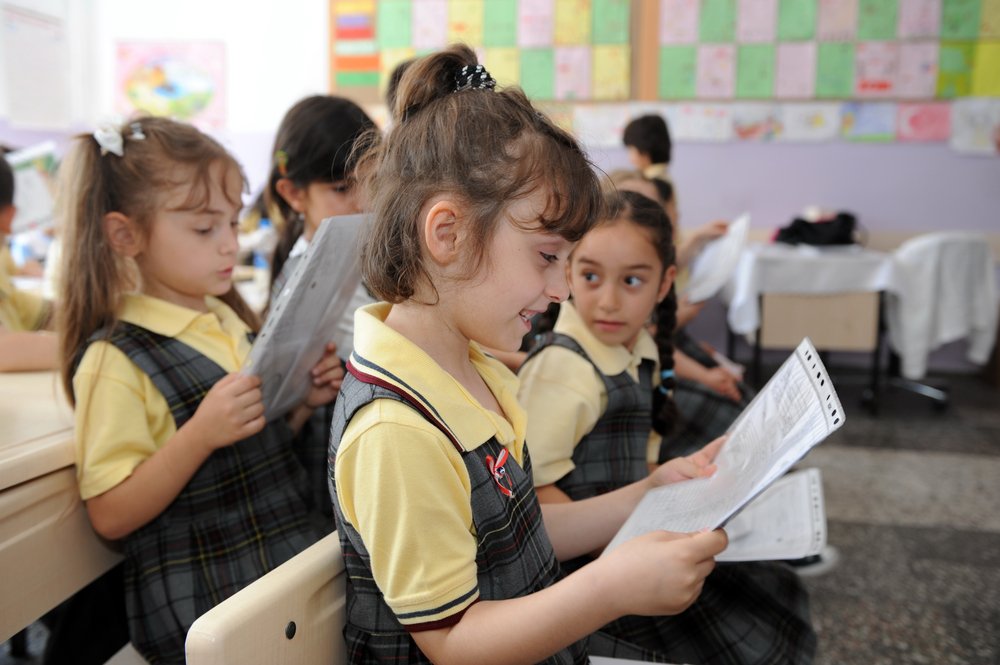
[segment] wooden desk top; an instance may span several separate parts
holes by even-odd
[[[0,491],[51,472],[74,464],[73,437],[73,415],[60,385],[57,373],[53,372],[0,373]]]

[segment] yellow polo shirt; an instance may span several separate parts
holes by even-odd
[[[358,531],[370,556],[374,579],[393,613],[420,617],[402,624],[412,627],[441,620],[462,612],[478,598],[476,558],[477,542],[471,511],[471,486],[464,461],[452,442],[412,407],[391,399],[378,399],[359,410],[347,426],[336,454],[335,471],[337,499],[345,517]],[[494,437],[509,450],[519,464],[523,463],[525,418],[517,400],[517,379],[502,363],[484,354],[475,343],[469,344],[469,358],[503,409],[505,416],[485,408],[459,383],[416,345],[383,323],[392,305],[378,303],[357,309],[355,316],[355,347],[351,363],[363,371],[402,388],[435,411],[466,450],[472,450]]]
[[[641,331],[633,352],[620,345],[611,347],[598,340],[587,327],[572,303],[564,302],[553,330],[576,340],[593,361],[594,365],[575,352],[560,346],[550,346],[527,361],[519,370],[520,387],[519,400],[527,412],[527,439],[532,457],[534,484],[538,487],[555,483],[576,468],[571,458],[575,447],[595,426],[607,408],[607,391],[595,365],[603,375],[614,376],[626,371],[633,380],[638,381],[638,367],[645,358],[657,362],[653,380],[654,386],[659,385],[658,353],[654,340],[645,330]],[[654,463],[658,457],[660,436],[651,431],[646,460]]]
[[[103,493],[125,480],[139,464],[154,454],[177,430],[165,399],[146,374],[114,346],[105,342],[94,342],[88,347],[73,378],[75,397],[76,464],[81,496],[85,500]],[[229,373],[238,370],[249,350],[248,327],[227,305],[212,297],[206,297],[207,314],[144,295],[128,295],[118,318],[157,333],[177,339],[208,357]]]
[[[3,247],[0,251],[0,326],[11,332],[40,330],[45,325],[50,313],[49,303],[42,297],[16,289],[11,280],[11,274],[16,267],[7,249]]]

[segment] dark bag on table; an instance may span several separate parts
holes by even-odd
[[[814,222],[797,217],[788,225],[779,229],[774,238],[775,241],[790,244],[805,244],[818,246],[841,245],[850,245],[856,243],[859,229],[855,215],[841,211],[835,217]]]

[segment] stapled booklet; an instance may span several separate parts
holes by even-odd
[[[744,532],[792,527],[797,531],[796,542],[808,544],[789,548],[790,553],[771,551],[769,558],[797,558],[818,552],[825,543],[826,533],[819,476],[784,483],[771,491],[778,494],[784,485],[803,481],[805,485],[784,494],[799,503],[780,505],[762,494],[815,446],[845,423],[845,414],[829,376],[810,340],[806,337],[729,428],[727,440],[716,457],[717,472],[711,477],[688,480],[657,488],[646,493],[605,550],[609,552],[625,541],[654,530],[692,532],[724,526],[746,507],[759,503],[742,521],[734,521],[730,548],[736,546]],[[768,505],[797,512],[791,519],[765,515]],[[790,534],[756,534],[764,538],[789,540]]]
[[[303,400],[312,387],[310,371],[322,357],[325,345],[332,340],[340,349],[350,348],[351,340],[337,339],[342,327],[337,325],[344,316],[353,316],[347,309],[360,283],[360,273],[358,263],[360,231],[367,216],[358,214],[332,217],[323,221],[285,286],[272,303],[266,322],[257,336],[243,365],[242,372],[261,377],[265,416],[269,420],[282,415]]]

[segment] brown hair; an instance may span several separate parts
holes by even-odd
[[[378,298],[397,304],[413,296],[422,281],[434,289],[423,266],[418,220],[423,205],[436,194],[452,193],[467,209],[476,230],[468,266],[477,266],[509,204],[546,186],[550,197],[541,223],[544,230],[576,242],[598,217],[602,208],[600,189],[592,165],[575,139],[534,108],[521,89],[512,86],[501,91],[468,88],[456,92],[455,77],[460,68],[477,65],[475,53],[464,45],[454,45],[446,50],[417,60],[408,66],[400,82],[392,114],[398,123],[379,146],[364,155],[359,165],[373,218],[366,229],[360,260],[363,281]]]
[[[59,290],[58,325],[60,333],[60,367],[63,384],[71,403],[75,403],[72,380],[76,365],[91,336],[98,330],[114,328],[124,294],[141,286],[134,262],[114,252],[104,232],[104,218],[108,213],[119,212],[129,217],[147,232],[165,190],[190,182],[191,187],[183,208],[197,210],[208,204],[212,183],[212,167],[221,163],[226,170],[237,170],[245,188],[246,178],[236,160],[217,142],[192,126],[164,118],[147,117],[131,121],[117,128],[123,139],[123,155],[104,154],[92,134],[79,134],[60,169],[58,202],[63,231],[64,255]],[[228,304],[252,329],[260,328],[257,317],[234,288],[219,299]],[[230,202],[239,203],[239,193],[227,192]]]
[[[629,191],[607,193],[608,215],[601,221],[601,225],[628,221],[646,230],[665,271],[676,262],[673,227],[669,218],[662,206],[642,194]],[[676,286],[672,285],[667,296],[654,310],[656,326],[654,338],[658,351],[662,376],[667,376],[660,382],[665,391],[654,390],[654,396],[652,420],[654,429],[664,437],[674,429],[679,417],[676,405],[666,392],[672,393],[675,383],[672,371],[674,367],[673,355],[674,351],[673,338],[676,326],[677,299]]]

